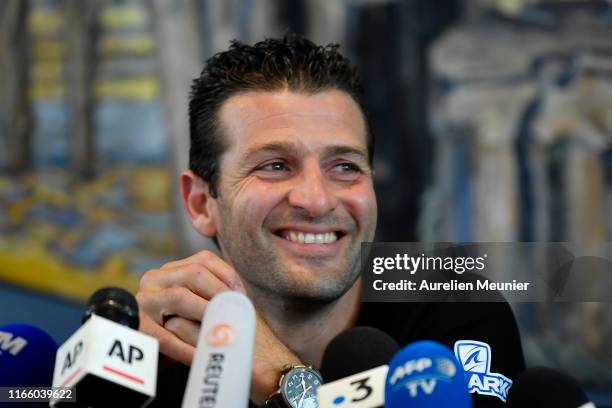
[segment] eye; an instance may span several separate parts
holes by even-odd
[[[347,162],[341,162],[343,163],[339,163],[334,166],[334,171],[336,171],[339,173],[349,174],[352,173],[361,173],[361,168],[357,165],[355,163]]]
[[[287,164],[281,161],[275,161],[263,165],[258,168],[258,170],[260,170],[272,172],[277,172],[289,170]]]
[[[361,176],[363,172],[360,166],[352,162],[340,162],[332,166],[331,173],[335,179],[342,181],[353,181],[357,179]]]
[[[344,162],[336,165],[336,169],[341,172],[345,173],[356,172],[361,172],[361,169],[356,164],[348,162]]]

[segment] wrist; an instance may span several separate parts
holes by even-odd
[[[279,360],[263,362],[253,369],[254,374],[251,385],[251,400],[258,405],[262,405],[273,395],[279,390],[279,382],[282,376],[283,367],[284,367],[288,364],[294,366],[302,365],[302,363],[296,356],[290,355],[284,360]]]
[[[298,408],[303,406],[312,406],[313,402],[316,406],[316,391],[322,384],[322,379],[320,373],[310,366],[306,366],[301,364],[288,364],[283,367],[276,391],[268,399],[263,407],[270,408],[278,407],[281,408]]]

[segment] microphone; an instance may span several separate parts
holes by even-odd
[[[526,370],[518,376],[513,385],[509,390],[507,404],[509,408],[517,407],[526,408],[554,407],[559,408],[595,408],[594,404],[590,402],[584,391],[581,389],[576,380],[568,375],[554,369],[545,367],[533,367]]]
[[[407,346],[394,356],[390,363],[385,384],[385,408],[396,408],[416,407],[425,408],[450,407],[457,408],[472,408],[472,401],[468,389],[464,371],[451,350],[442,344],[431,341],[418,341]]]
[[[13,388],[26,387],[51,387],[53,372],[53,364],[58,346],[52,337],[37,327],[28,324],[18,323],[0,326],[0,387],[9,387]],[[20,403],[20,407],[37,406],[42,406],[42,403]],[[0,402],[0,407],[8,407],[9,402],[3,398]],[[9,406],[15,406],[13,402]]]
[[[53,368],[53,363],[58,346],[51,336],[35,326],[19,323],[8,324],[0,327],[0,387],[48,387],[52,384]]]
[[[141,407],[151,402],[155,396],[159,345],[157,339],[137,331],[139,325],[138,306],[133,296],[122,288],[102,288],[94,293],[87,303],[81,326],[57,351],[53,380],[53,386],[60,388],[75,388],[76,403],[52,399],[50,405],[54,406],[103,408],[120,406]]]
[[[251,377],[252,361],[255,333],[255,310],[250,300],[243,294],[233,291],[226,291],[215,296],[208,304],[203,318],[193,362],[189,374],[182,405],[183,408],[242,408],[248,406]]]
[[[362,408],[382,407],[384,403],[384,384],[388,369],[387,363],[399,349],[398,344],[387,334],[380,330],[369,327],[355,327],[341,333],[333,339],[327,347],[322,358],[321,373],[326,382],[317,389],[317,399],[320,408],[339,408],[343,407]]]

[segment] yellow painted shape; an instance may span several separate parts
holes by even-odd
[[[149,76],[134,79],[110,80],[102,80],[96,83],[95,89],[95,93],[98,98],[107,99],[117,99],[139,101],[148,101],[153,99],[159,95],[160,87],[159,81],[154,77]]]
[[[55,39],[50,39],[37,39],[33,42],[32,46],[33,60],[54,59],[60,59],[65,58],[68,54],[68,49],[67,44],[63,41]]]
[[[31,33],[38,35],[46,35],[56,33],[56,32],[65,28],[65,20],[63,14],[58,11],[46,8],[35,8],[28,14],[28,27]]]
[[[105,38],[101,41],[101,51],[105,56],[121,54],[140,55],[144,55],[152,53],[154,50],[154,40],[149,36],[141,35],[143,36],[132,36],[128,37],[122,36],[113,36]]]
[[[147,23],[148,19],[148,15],[143,7],[127,6],[108,6],[101,14],[100,19],[104,29],[111,30],[125,28],[130,28],[141,27]]]
[[[10,283],[76,300],[85,300],[98,288],[113,285],[122,287],[132,292],[137,291],[139,278],[125,271],[126,261],[111,257],[98,271],[88,271],[65,264],[50,253],[40,244],[33,242],[24,242],[19,244],[3,245],[0,241],[0,279]]]

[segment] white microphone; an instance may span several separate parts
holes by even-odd
[[[130,293],[120,288],[106,288],[98,291],[90,298],[84,318],[85,322],[57,351],[53,376],[53,387],[64,388],[75,388],[76,403],[57,400],[50,400],[50,406],[91,407],[122,406],[143,407],[155,398],[159,345],[157,339],[137,331],[138,323],[138,311],[136,301]]]
[[[193,362],[190,370],[182,405],[183,408],[243,408],[248,406],[250,390],[252,361],[255,333],[255,310],[250,300],[240,292],[226,291],[215,296],[208,304],[203,318]]]

